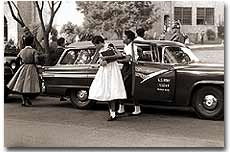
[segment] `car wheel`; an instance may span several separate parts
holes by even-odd
[[[91,108],[94,104],[95,102],[91,100],[88,99],[88,90],[84,90],[83,88],[83,90],[79,89],[80,90],[76,89],[72,89],[74,90],[71,90],[70,95],[70,99],[74,107],[81,109],[87,109]]]
[[[195,111],[200,118],[216,120],[220,119],[224,117],[224,97],[223,92],[219,88],[208,86],[204,87],[203,87],[196,91],[192,101],[193,107],[195,110]]]
[[[9,89],[6,87],[5,86],[4,93],[4,97],[5,101],[4,99],[5,102],[8,97],[9,93]]]

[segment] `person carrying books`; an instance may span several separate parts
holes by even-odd
[[[123,77],[124,85],[125,83],[126,94],[128,99],[133,101],[134,107],[134,111],[129,115],[133,115],[136,116],[141,114],[141,110],[139,102],[133,96],[133,95],[132,91],[135,84],[133,84],[133,76],[134,76],[132,67],[135,63],[139,57],[138,50],[138,48],[135,44],[133,47],[133,52],[132,49],[132,42],[134,41],[135,37],[135,33],[130,30],[126,30],[124,33],[123,41],[125,45],[124,50],[124,54],[120,59],[119,57],[119,62],[123,64],[121,71]],[[125,110],[124,105],[125,100],[119,100],[119,108],[117,112],[119,115],[125,114]],[[108,63],[113,61],[118,59],[114,57],[109,57],[105,59]]]
[[[124,84],[120,68],[116,60],[115,60],[111,62],[107,62],[106,59],[112,57],[118,58],[123,57],[121,53],[117,51],[113,44],[105,44],[104,39],[100,36],[96,36],[92,39],[92,43],[96,46],[96,53],[98,50],[99,54],[99,60],[100,66],[98,71],[90,87],[89,92],[89,99],[99,101],[107,101],[109,106],[109,111],[110,115],[108,121],[111,121],[116,119],[115,106],[116,101],[127,98]]]

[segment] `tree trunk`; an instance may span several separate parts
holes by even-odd
[[[45,33],[44,34],[44,46],[43,46],[45,50],[45,54],[48,54],[49,48],[49,34]]]
[[[116,35],[117,33],[118,39],[122,39],[123,35],[123,31],[119,30],[115,30]]]

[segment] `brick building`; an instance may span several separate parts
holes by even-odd
[[[201,32],[204,31],[205,35],[203,40],[208,41],[209,38],[206,33],[209,29],[215,33],[215,37],[213,37],[213,39],[217,39],[218,26],[223,25],[224,25],[224,4],[223,2],[213,1],[166,1],[162,2],[158,1],[160,2],[155,2],[156,6],[160,7],[159,13],[161,14],[161,18],[154,26],[155,31],[159,37],[160,32],[167,29],[169,31],[170,31],[170,27],[173,23],[176,20],[180,20],[180,21],[182,25],[181,31],[187,34],[192,42],[196,42],[194,43],[200,42],[201,36]]]

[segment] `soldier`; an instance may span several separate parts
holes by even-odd
[[[172,29],[174,34],[173,35],[170,40],[173,41],[179,42],[184,44],[185,43],[186,37],[180,30],[180,23],[177,22],[173,25]]]

